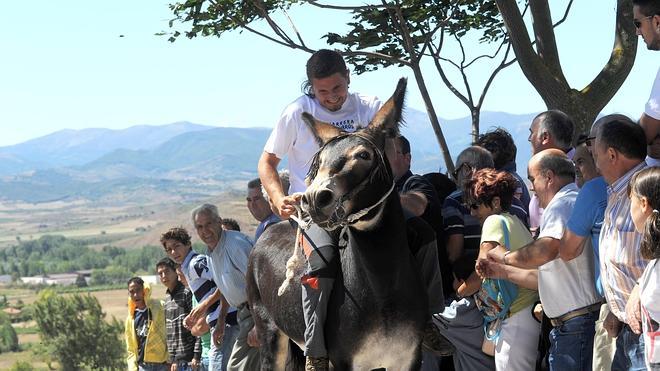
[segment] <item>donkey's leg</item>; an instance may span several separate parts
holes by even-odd
[[[258,303],[251,309],[260,344],[260,355],[261,371],[270,371],[275,369],[275,361],[279,334],[278,330],[268,315],[263,307]]]
[[[305,358],[304,354],[302,350],[296,343],[291,340],[288,341],[287,356],[285,366],[285,371],[304,371],[305,367]]]
[[[422,349],[421,345],[420,345],[416,347],[410,365],[408,370],[415,371],[421,370],[422,364]]]

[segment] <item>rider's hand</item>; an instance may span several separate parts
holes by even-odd
[[[274,210],[278,216],[282,219],[288,219],[291,215],[296,213],[296,209],[295,207],[299,202],[301,195],[292,195],[290,196],[284,196],[277,199],[273,202],[276,210]]]

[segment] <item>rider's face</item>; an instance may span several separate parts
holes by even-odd
[[[347,73],[343,74],[338,72],[325,78],[311,78],[312,89],[316,98],[323,107],[330,111],[339,111],[346,100],[348,95],[348,87],[350,80]]]

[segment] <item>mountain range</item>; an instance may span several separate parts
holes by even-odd
[[[175,193],[179,196],[192,197],[217,193],[227,187],[244,187],[245,181],[256,176],[256,165],[271,128],[244,128],[216,127],[185,122],[157,126],[140,125],[120,130],[103,129],[63,130],[15,145],[0,147],[0,199],[39,202],[82,198],[99,199],[112,196],[136,201],[148,194],[162,194]],[[423,173],[445,168],[436,139],[425,112],[407,108],[404,114],[405,125],[401,132],[411,141],[414,172]],[[512,134],[518,147],[518,164],[525,164],[531,153],[527,140],[528,126],[535,114],[517,115],[495,112],[483,112],[481,118],[482,133],[494,126],[504,127]],[[453,157],[470,144],[470,117],[453,120],[441,120],[443,131]]]

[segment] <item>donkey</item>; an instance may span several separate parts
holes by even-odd
[[[341,270],[335,282],[329,302],[325,330],[326,345],[331,363],[336,370],[387,368],[397,370],[417,370],[421,364],[421,343],[424,327],[428,317],[426,293],[415,269],[407,243],[405,221],[397,192],[393,191],[393,179],[389,164],[383,153],[386,138],[398,133],[407,80],[401,78],[393,95],[383,106],[366,129],[348,135],[331,125],[314,120],[308,113],[302,116],[322,147],[314,159],[307,181],[309,186],[302,198],[302,205],[315,223],[328,230],[342,229],[342,233],[349,242],[340,250]],[[289,338],[290,369],[302,367],[305,359],[299,349],[291,349],[293,341],[301,347],[304,343],[304,324],[300,284],[293,284],[280,297],[276,292],[284,279],[287,260],[292,254],[295,241],[293,227],[286,221],[269,227],[255,245],[249,261],[247,276],[248,298],[261,342],[262,370],[274,370],[278,339],[282,333]]]

